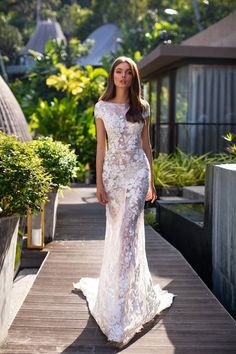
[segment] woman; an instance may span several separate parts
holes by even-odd
[[[126,57],[119,57],[114,61],[109,75],[107,88],[95,106],[97,137],[96,174],[97,190],[96,195],[99,203],[106,206],[106,231],[103,261],[99,278],[82,278],[73,288],[81,290],[87,298],[90,311],[103,332],[114,346],[121,347],[128,343],[135,333],[164,309],[170,306],[175,295],[161,289],[159,285],[153,285],[151,275],[148,267],[145,250],[144,215],[144,206],[145,200],[155,201],[157,197],[153,179],[153,163],[149,135],[149,120],[150,110],[148,102],[142,99],[140,81],[138,70],[134,61]],[[108,149],[106,142],[106,132],[108,137]]]

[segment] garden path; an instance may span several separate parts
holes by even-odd
[[[31,289],[11,326],[6,343],[0,349],[0,354],[72,353],[87,354],[91,353],[110,354],[118,354],[119,350],[107,346],[105,337],[100,330],[95,321],[89,314],[84,296],[72,291],[72,282],[77,281],[82,276],[98,277],[101,264],[104,243],[105,221],[105,208],[96,202],[94,187],[82,188],[72,188],[65,192],[65,197],[60,199],[55,241],[47,245],[48,254]],[[236,353],[236,323],[214,296],[179,252],[150,227],[146,225],[146,248],[148,261],[154,283],[158,282],[161,286],[178,295],[174,300],[172,307],[163,311],[151,325],[136,336],[122,352],[129,354],[170,354],[174,353],[181,354],[219,354]]]

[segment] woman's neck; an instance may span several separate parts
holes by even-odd
[[[129,101],[129,96],[128,91],[120,90],[117,88],[116,90],[116,94],[114,98],[112,100],[113,102],[120,103],[128,103]]]

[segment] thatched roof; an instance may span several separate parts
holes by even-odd
[[[25,117],[21,109],[21,108],[12,92],[6,83],[0,75],[0,130],[8,134],[14,134],[18,136],[22,141],[27,141],[32,140]]]
[[[63,41],[66,42],[66,39],[62,31],[60,24],[56,22],[50,20],[46,20],[48,21],[39,21],[34,32],[31,37],[26,46],[22,51],[21,54],[28,54],[28,50],[31,49],[38,52],[43,53],[44,53],[45,45],[49,39],[58,39]]]
[[[106,24],[101,26],[91,33],[87,39],[90,39],[94,41],[94,44],[90,52],[87,56],[83,57],[78,60],[78,63],[83,66],[86,65],[99,66],[103,65],[102,64],[101,60],[103,55],[108,55],[111,51],[115,52],[119,49],[120,45],[118,41],[121,39],[121,33],[119,29],[116,25],[112,24]]]

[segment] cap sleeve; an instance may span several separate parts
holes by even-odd
[[[101,102],[99,101],[95,104],[94,109],[94,114],[95,118],[100,118],[102,119],[103,114],[102,116],[101,106]]]
[[[145,102],[146,108],[143,114],[143,118],[147,118],[150,117],[150,106],[148,102],[146,100]]]

